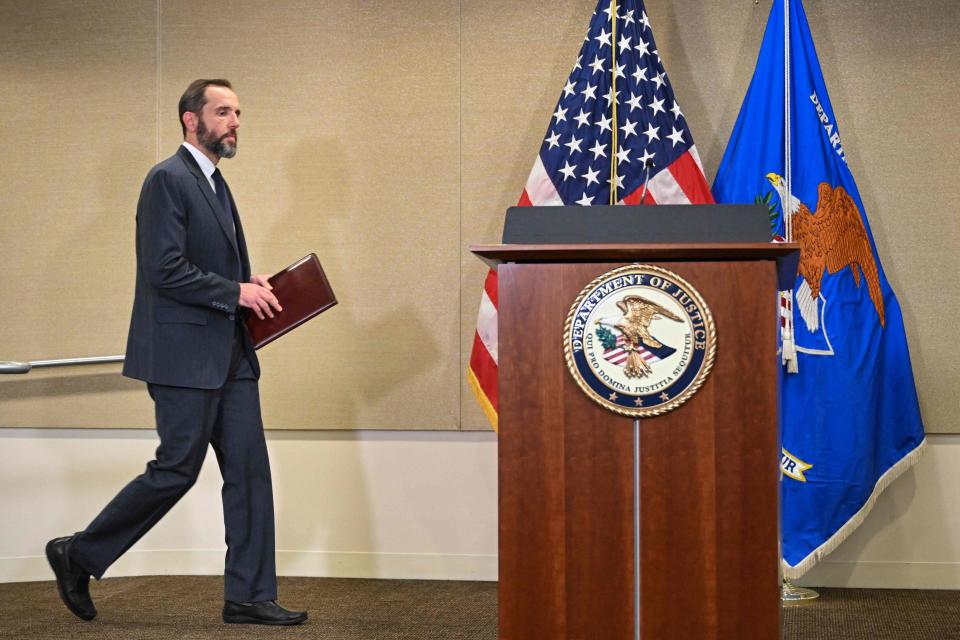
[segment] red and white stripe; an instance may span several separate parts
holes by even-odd
[[[789,321],[793,317],[792,307],[791,292],[780,292],[780,323],[781,331],[788,331]]]
[[[518,204],[520,206],[562,206],[563,202],[553,182],[546,171],[541,158],[538,154],[527,180],[526,186]]]
[[[714,202],[712,195],[706,182],[698,153],[695,144],[672,164],[656,173],[649,179],[646,193],[642,204],[709,204]],[[641,204],[643,185],[622,199],[623,204]]]
[[[468,380],[485,414],[493,427],[497,430],[498,414],[498,387],[497,383],[498,369],[498,284],[496,271],[491,269],[488,273],[485,281],[478,315],[477,328],[474,339],[468,371]]]

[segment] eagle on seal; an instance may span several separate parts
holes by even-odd
[[[799,272],[803,280],[797,292],[798,309],[811,333],[819,328],[818,300],[824,270],[833,275],[849,265],[856,284],[859,289],[862,273],[867,285],[868,290],[882,327],[885,323],[884,306],[878,271],[867,233],[855,202],[843,186],[832,187],[827,181],[819,183],[817,208],[814,214],[797,197],[786,193],[785,178],[771,172],[765,177],[778,193],[785,213],[791,219],[793,240],[801,245]]]
[[[638,295],[628,295],[616,303],[618,307],[624,315],[614,326],[621,331],[627,342],[622,348],[628,352],[624,373],[628,378],[643,377],[652,372],[651,368],[642,357],[640,350],[640,343],[645,344],[653,348],[659,348],[664,345],[654,338],[649,331],[650,323],[659,315],[678,322],[684,321],[675,314],[662,306]]]

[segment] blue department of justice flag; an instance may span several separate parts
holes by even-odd
[[[763,203],[769,208],[774,236],[788,237],[801,245],[799,271],[793,291],[783,297],[784,321],[791,323],[798,373],[781,372],[781,473],[782,551],[786,578],[797,578],[843,541],[867,515],[879,493],[918,458],[925,440],[899,303],[885,277],[856,185],[847,164],[847,156],[800,0],[790,0],[790,111],[786,114],[784,0],[774,0],[755,71],[713,186],[714,197],[721,203]],[[790,144],[791,192],[787,191],[786,145]],[[789,117],[791,136],[784,135]]]

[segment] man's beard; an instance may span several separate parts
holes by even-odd
[[[231,158],[235,156],[237,152],[237,146],[236,142],[228,142],[223,139],[232,134],[236,139],[236,132],[229,132],[216,139],[209,131],[202,119],[198,119],[197,135],[198,141],[208,150],[212,153],[221,158]]]

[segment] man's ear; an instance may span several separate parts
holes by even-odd
[[[196,131],[198,118],[197,114],[186,110],[182,117],[182,121],[188,133],[192,133]]]

